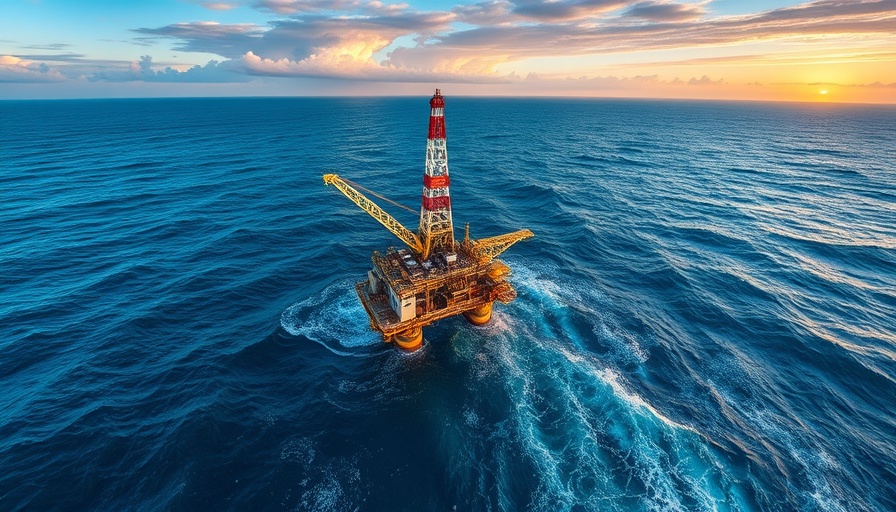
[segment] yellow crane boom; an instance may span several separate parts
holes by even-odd
[[[463,245],[467,247],[470,253],[481,263],[487,263],[518,241],[534,236],[530,230],[526,229],[492,237],[475,240],[470,240],[468,236],[464,239]]]
[[[351,186],[336,174],[326,174],[322,177],[326,185],[333,185],[357,205],[380,223],[418,254],[423,254],[423,245],[418,236],[404,226],[363,194]]]

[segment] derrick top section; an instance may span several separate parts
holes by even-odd
[[[435,93],[430,102],[431,108],[444,108],[445,105],[443,96],[441,94],[440,89],[435,89]]]
[[[435,93],[430,101],[431,111],[428,139],[430,140],[439,139],[446,139],[446,134],[444,116],[444,110],[445,104],[443,96],[441,94],[440,89],[436,89]]]

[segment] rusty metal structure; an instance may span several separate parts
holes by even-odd
[[[533,236],[532,232],[526,229],[498,236],[476,240],[470,239],[468,223],[463,241],[455,241],[452,215],[444,111],[446,102],[437,88],[430,102],[430,116],[419,226],[416,233],[408,229],[360,191],[364,191],[394,205],[409,209],[357,184],[333,174],[323,175],[324,182],[336,188],[400,239],[408,247],[397,249],[391,247],[383,254],[376,250],[372,255],[373,268],[368,272],[367,279],[356,284],[356,291],[370,319],[371,328],[382,333],[384,341],[391,342],[406,350],[416,350],[423,344],[422,328],[439,319],[461,314],[474,325],[482,325],[490,321],[494,300],[507,304],[516,297],[516,291],[506,280],[510,273],[509,267],[495,258],[516,242]]]

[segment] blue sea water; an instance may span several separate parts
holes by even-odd
[[[370,267],[370,253],[400,242],[320,178],[334,171],[407,205],[419,205],[430,90],[415,99],[180,99],[0,102],[0,510],[559,510],[883,511],[896,507],[896,108],[873,106],[608,100],[454,98],[446,88],[448,141],[455,225],[470,223],[474,238],[528,227],[537,235],[504,253],[520,296],[480,329],[456,317],[426,328],[423,350],[409,355],[379,341],[351,287]],[[413,230],[415,216],[387,207]]]

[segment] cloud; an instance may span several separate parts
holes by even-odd
[[[36,61],[70,62],[80,62],[84,61],[85,55],[83,54],[69,53],[63,53],[61,54],[18,54],[15,56],[25,60]]]
[[[831,0],[823,0],[747,16],[728,16],[704,18],[702,4],[680,4],[664,1],[636,1],[618,13],[587,19],[583,17],[602,10],[619,7],[623,2],[553,2],[549,4],[486,2],[454,10],[460,20],[476,25],[472,29],[443,32],[421,44],[397,48],[390,53],[387,64],[397,67],[436,68],[455,62],[513,62],[534,58],[704,47],[803,38],[818,40],[822,37],[873,34],[890,37],[896,32],[896,0],[865,1],[857,4]],[[544,20],[579,16],[577,22],[513,22],[521,10],[534,18],[537,11]],[[482,71],[487,73],[495,69],[484,64]],[[643,21],[637,23],[630,22],[636,18]]]
[[[371,16],[333,17],[310,15],[270,22],[267,29],[254,25],[224,25],[212,23],[182,23],[154,29],[137,29],[142,34],[177,39],[174,49],[180,51],[202,51],[216,54],[241,64],[241,68],[250,74],[278,76],[361,77],[365,79],[381,80],[388,76],[419,81],[422,71],[412,69],[396,70],[392,65],[376,63],[373,56],[403,36],[414,35],[425,38],[448,29],[455,17],[453,13],[396,12]],[[441,71],[431,69],[435,74]]]
[[[705,17],[705,3],[685,3],[668,0],[559,0],[551,2],[524,0],[487,0],[477,3],[457,6],[450,11],[425,12],[412,10],[404,3],[365,2],[354,0],[257,0],[253,5],[256,9],[288,16],[263,25],[202,22],[179,23],[157,28],[141,28],[134,31],[146,37],[174,39],[176,52],[209,52],[239,64],[239,68],[253,75],[337,77],[381,80],[389,77],[449,76],[468,81],[478,74],[483,82],[495,80],[500,65],[533,58],[585,55],[721,45],[832,34],[892,34],[896,16],[896,0],[850,2],[822,0],[751,15]],[[473,27],[457,30],[456,21]],[[385,51],[389,52],[381,62],[374,61]],[[396,43],[411,40],[417,44]]]
[[[711,79],[708,76],[704,75],[699,79],[693,77],[687,81],[687,85],[695,85],[699,86],[708,85],[717,85],[724,84],[724,80],[720,79],[715,81]]]
[[[640,75],[632,77],[603,76],[589,77],[573,77],[557,78],[545,76],[535,73],[530,73],[521,81],[543,87],[550,85],[563,85],[567,88],[583,88],[606,90],[619,90],[630,89],[636,86],[656,86],[668,83],[663,81],[656,75]]]
[[[365,2],[354,0],[258,0],[253,6],[258,9],[284,15],[293,15],[301,13],[338,12],[351,12],[372,15],[395,13],[409,8],[407,3],[400,3],[390,4],[376,0]]]
[[[260,0],[254,3],[254,7],[260,10],[269,11],[277,14],[290,15],[300,13],[304,13],[326,11],[338,11],[350,9],[357,6],[360,2],[333,0]]]
[[[628,68],[653,67],[661,66],[665,67],[718,65],[738,65],[746,63],[761,65],[788,66],[796,66],[811,62],[821,61],[826,64],[867,63],[874,63],[896,61],[896,51],[869,51],[865,48],[858,50],[845,50],[833,51],[829,49],[789,51],[770,54],[735,54],[712,57],[703,57],[686,59],[638,62],[627,64]]]
[[[143,80],[149,82],[167,82],[202,83],[245,82],[250,81],[250,77],[245,76],[238,67],[231,62],[222,63],[214,60],[210,61],[204,66],[195,65],[184,71],[175,70],[169,66],[156,72],[152,68],[152,60],[150,56],[143,56],[138,64],[140,75]]]
[[[469,83],[519,83],[518,77],[498,71],[515,62],[556,57],[594,56],[655,50],[705,48],[771,41],[804,41],[812,44],[832,36],[874,39],[888,43],[896,33],[896,0],[816,0],[785,8],[738,16],[706,15],[710,1],[642,0],[486,0],[441,11],[418,11],[404,3],[361,0],[226,0],[216,1],[189,0],[212,10],[249,6],[271,17],[267,23],[224,24],[205,20],[133,29],[136,41],[155,44],[167,41],[175,52],[211,53],[222,58],[186,69],[154,64],[148,56],[134,63],[90,61],[70,51],[64,43],[32,47],[39,55],[17,55],[31,64],[14,66],[18,77],[41,72],[34,62],[45,61],[50,64],[46,69],[64,77],[85,77],[100,81],[199,82],[250,80],[260,76],[315,77],[381,81],[447,81]],[[605,77],[592,83],[579,78],[571,83],[627,87],[654,82],[649,71],[631,71],[640,67],[688,65],[708,67],[683,72],[682,76],[696,75],[688,81],[661,82],[665,86],[719,86],[724,83],[701,75],[718,73],[707,66],[750,61],[772,66],[798,62],[811,50],[828,52],[828,48],[807,43],[790,56],[783,50],[760,56],[754,46],[743,56],[720,56],[627,65],[634,78]],[[893,61],[892,52],[870,48],[864,51],[866,61]],[[848,62],[856,52],[818,56],[834,62]],[[6,69],[7,80],[14,73]]]
[[[401,69],[428,70],[439,73],[466,74],[470,75],[477,74],[486,77],[496,73],[497,66],[510,60],[506,54],[487,52],[459,52],[451,48],[445,48],[436,46],[423,49],[418,48],[398,48],[389,53],[388,58],[382,65]]]
[[[38,45],[34,45],[20,46],[24,49],[39,50],[60,51],[68,48],[72,46],[72,45],[64,43],[53,43],[55,44]]]
[[[177,70],[168,66],[158,71],[154,70],[151,56],[146,55],[141,57],[139,61],[132,62],[126,69],[116,69],[100,71],[89,75],[87,79],[91,81],[126,82],[136,81],[153,82],[208,83],[223,83],[246,82],[252,79],[241,72],[243,70],[232,62],[221,63],[213,60],[208,62],[205,66],[195,65],[184,71]]]
[[[700,18],[705,12],[701,4],[683,4],[664,1],[656,1],[650,0],[636,3],[626,10],[625,14],[630,17],[638,18],[651,21],[660,22],[674,22],[689,21]]]
[[[215,2],[208,2],[201,5],[207,9],[217,11],[225,11],[233,9],[239,6],[233,3]]]
[[[158,28],[139,28],[135,32],[150,36],[176,39],[174,49],[183,52],[207,52],[231,59],[239,59],[249,51],[262,57],[277,60],[283,59],[300,60],[316,55],[338,55],[341,59],[350,58],[356,62],[366,61],[374,53],[380,51],[400,36],[411,35],[427,35],[447,30],[455,16],[450,13],[438,13],[401,12],[374,16],[334,17],[310,15],[297,18],[272,21],[267,28],[251,24],[228,25],[209,22],[180,23]]]
[[[255,45],[265,32],[264,28],[254,24],[222,24],[215,22],[190,22],[174,24],[158,28],[139,28],[132,31],[148,36],[163,38],[172,38],[178,41],[174,46],[175,51],[212,53],[227,58],[238,58]]]
[[[891,19],[896,8],[896,3],[892,0],[860,0],[856,1],[830,0],[817,0],[793,6],[767,11],[754,16],[747,16],[746,19],[751,19],[768,21],[801,22],[823,18],[835,18],[843,21],[847,21],[852,18],[861,18],[869,15],[877,17],[883,20]],[[889,16],[880,18],[880,14],[889,14]]]
[[[896,88],[896,82],[886,84],[878,81],[873,83],[865,84],[847,84],[828,82],[814,82],[806,84],[800,84],[798,85],[821,86],[855,87],[858,88],[883,89]]]
[[[278,60],[263,58],[249,52],[241,59],[248,73],[263,76],[333,78],[356,79],[361,75],[365,81],[384,82],[411,82],[474,83],[480,84],[509,83],[509,79],[505,77],[487,76],[476,73],[467,73],[462,69],[451,68],[431,70],[402,69],[378,64],[371,61],[359,64],[325,55],[321,56],[317,55],[298,61],[283,58]]]
[[[511,14],[512,5],[509,1],[503,0],[490,0],[488,1],[472,4],[465,4],[456,7],[451,11],[457,15],[457,20],[466,23],[479,26],[500,25],[505,25],[510,23],[514,20]]]
[[[56,82],[65,80],[65,77],[56,70],[44,63],[39,63],[14,56],[8,55],[0,55],[0,82],[11,83],[31,83]]]
[[[578,0],[574,1],[562,0],[547,2],[536,0],[524,0],[513,2],[512,12],[519,15],[533,20],[549,22],[576,20],[591,17],[612,11],[625,6],[632,2],[624,0]]]
[[[454,15],[450,13],[420,13],[410,12],[385,15],[358,17],[306,17],[301,19],[283,20],[272,22],[272,28],[262,36],[260,44],[256,46],[256,52],[275,58],[290,57],[302,59],[314,54],[340,52],[342,48],[362,46],[373,50],[369,54],[382,50],[399,37],[412,35],[427,36],[447,30],[454,19]],[[363,61],[370,56],[365,51]]]

